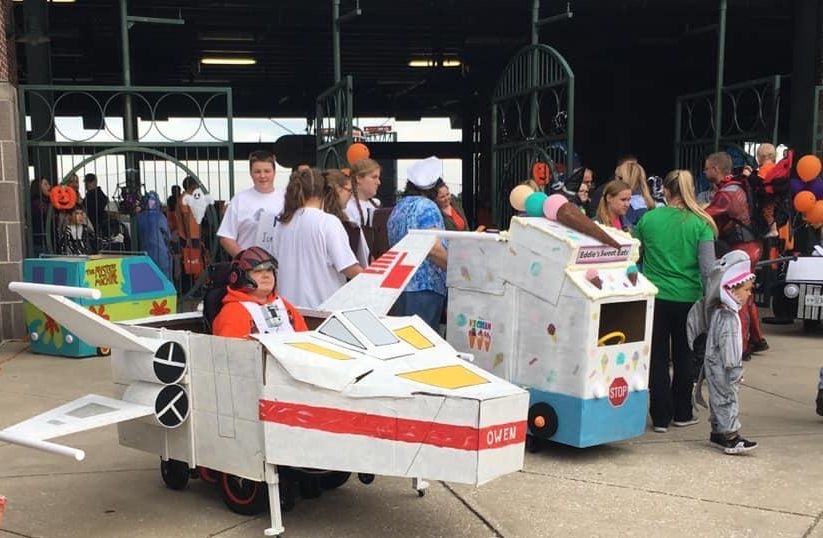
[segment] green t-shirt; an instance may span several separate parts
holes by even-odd
[[[714,241],[713,231],[704,220],[688,210],[669,207],[661,207],[647,212],[640,220],[635,229],[634,235],[641,241],[643,249],[643,274],[660,289],[657,298],[670,301],[694,303],[702,297],[703,291],[699,267],[698,252],[698,244],[703,241]]]

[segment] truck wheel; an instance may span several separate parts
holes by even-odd
[[[226,473],[223,473],[220,480],[220,490],[222,499],[229,509],[236,513],[243,515],[256,515],[267,509],[268,505],[267,494],[268,490],[265,483],[247,479]]]
[[[551,405],[544,402],[538,402],[530,407],[528,413],[528,425],[531,431],[532,435],[541,439],[549,439],[557,432],[558,426],[558,417],[556,412]]]
[[[190,471],[187,463],[176,460],[168,459],[170,460],[161,460],[161,477],[168,488],[174,490],[181,490],[186,487],[190,476]]]
[[[530,453],[537,453],[541,451],[542,445],[541,440],[533,435],[527,434],[525,444],[526,450]]]

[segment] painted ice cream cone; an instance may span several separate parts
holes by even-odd
[[[577,231],[615,248],[619,248],[620,244],[609,234],[580,211],[578,207],[568,201],[563,195],[556,194],[549,197],[544,204],[544,213],[547,218],[558,222]]]
[[[599,289],[602,289],[603,282],[598,273],[595,269],[588,269],[586,272],[585,278],[595,286]]]
[[[474,329],[473,329],[469,331],[468,339],[469,337],[469,346],[472,350],[473,349],[475,348],[476,336],[477,338],[476,333]]]
[[[0,496],[0,528],[2,528],[4,512],[5,511],[7,499],[3,496]]]
[[[637,286],[638,276],[638,268],[634,265],[630,265],[627,269],[626,273],[629,280],[633,286]]]
[[[484,347],[485,351],[489,351],[491,342],[491,338],[489,333],[487,333],[484,340]]]

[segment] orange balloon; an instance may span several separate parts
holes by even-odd
[[[797,173],[801,180],[805,182],[809,182],[816,178],[820,174],[822,166],[819,158],[814,155],[806,155],[799,160],[797,164]]]
[[[811,210],[815,206],[816,200],[815,194],[810,191],[801,191],[796,194],[793,201],[794,206],[795,210],[801,213],[805,213]]]
[[[810,224],[815,225],[819,225],[823,224],[823,200],[821,200],[816,202],[812,208],[807,212],[804,215],[806,219]]]
[[[370,157],[370,152],[367,146],[361,143],[354,143],[347,149],[346,153],[346,157],[349,164],[352,164],[356,162]]]

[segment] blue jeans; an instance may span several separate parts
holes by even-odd
[[[425,291],[403,292],[398,299],[393,310],[398,316],[407,316],[416,315],[423,319],[426,323],[436,331],[439,329],[440,322],[445,302],[445,297],[432,291],[424,290]]]

